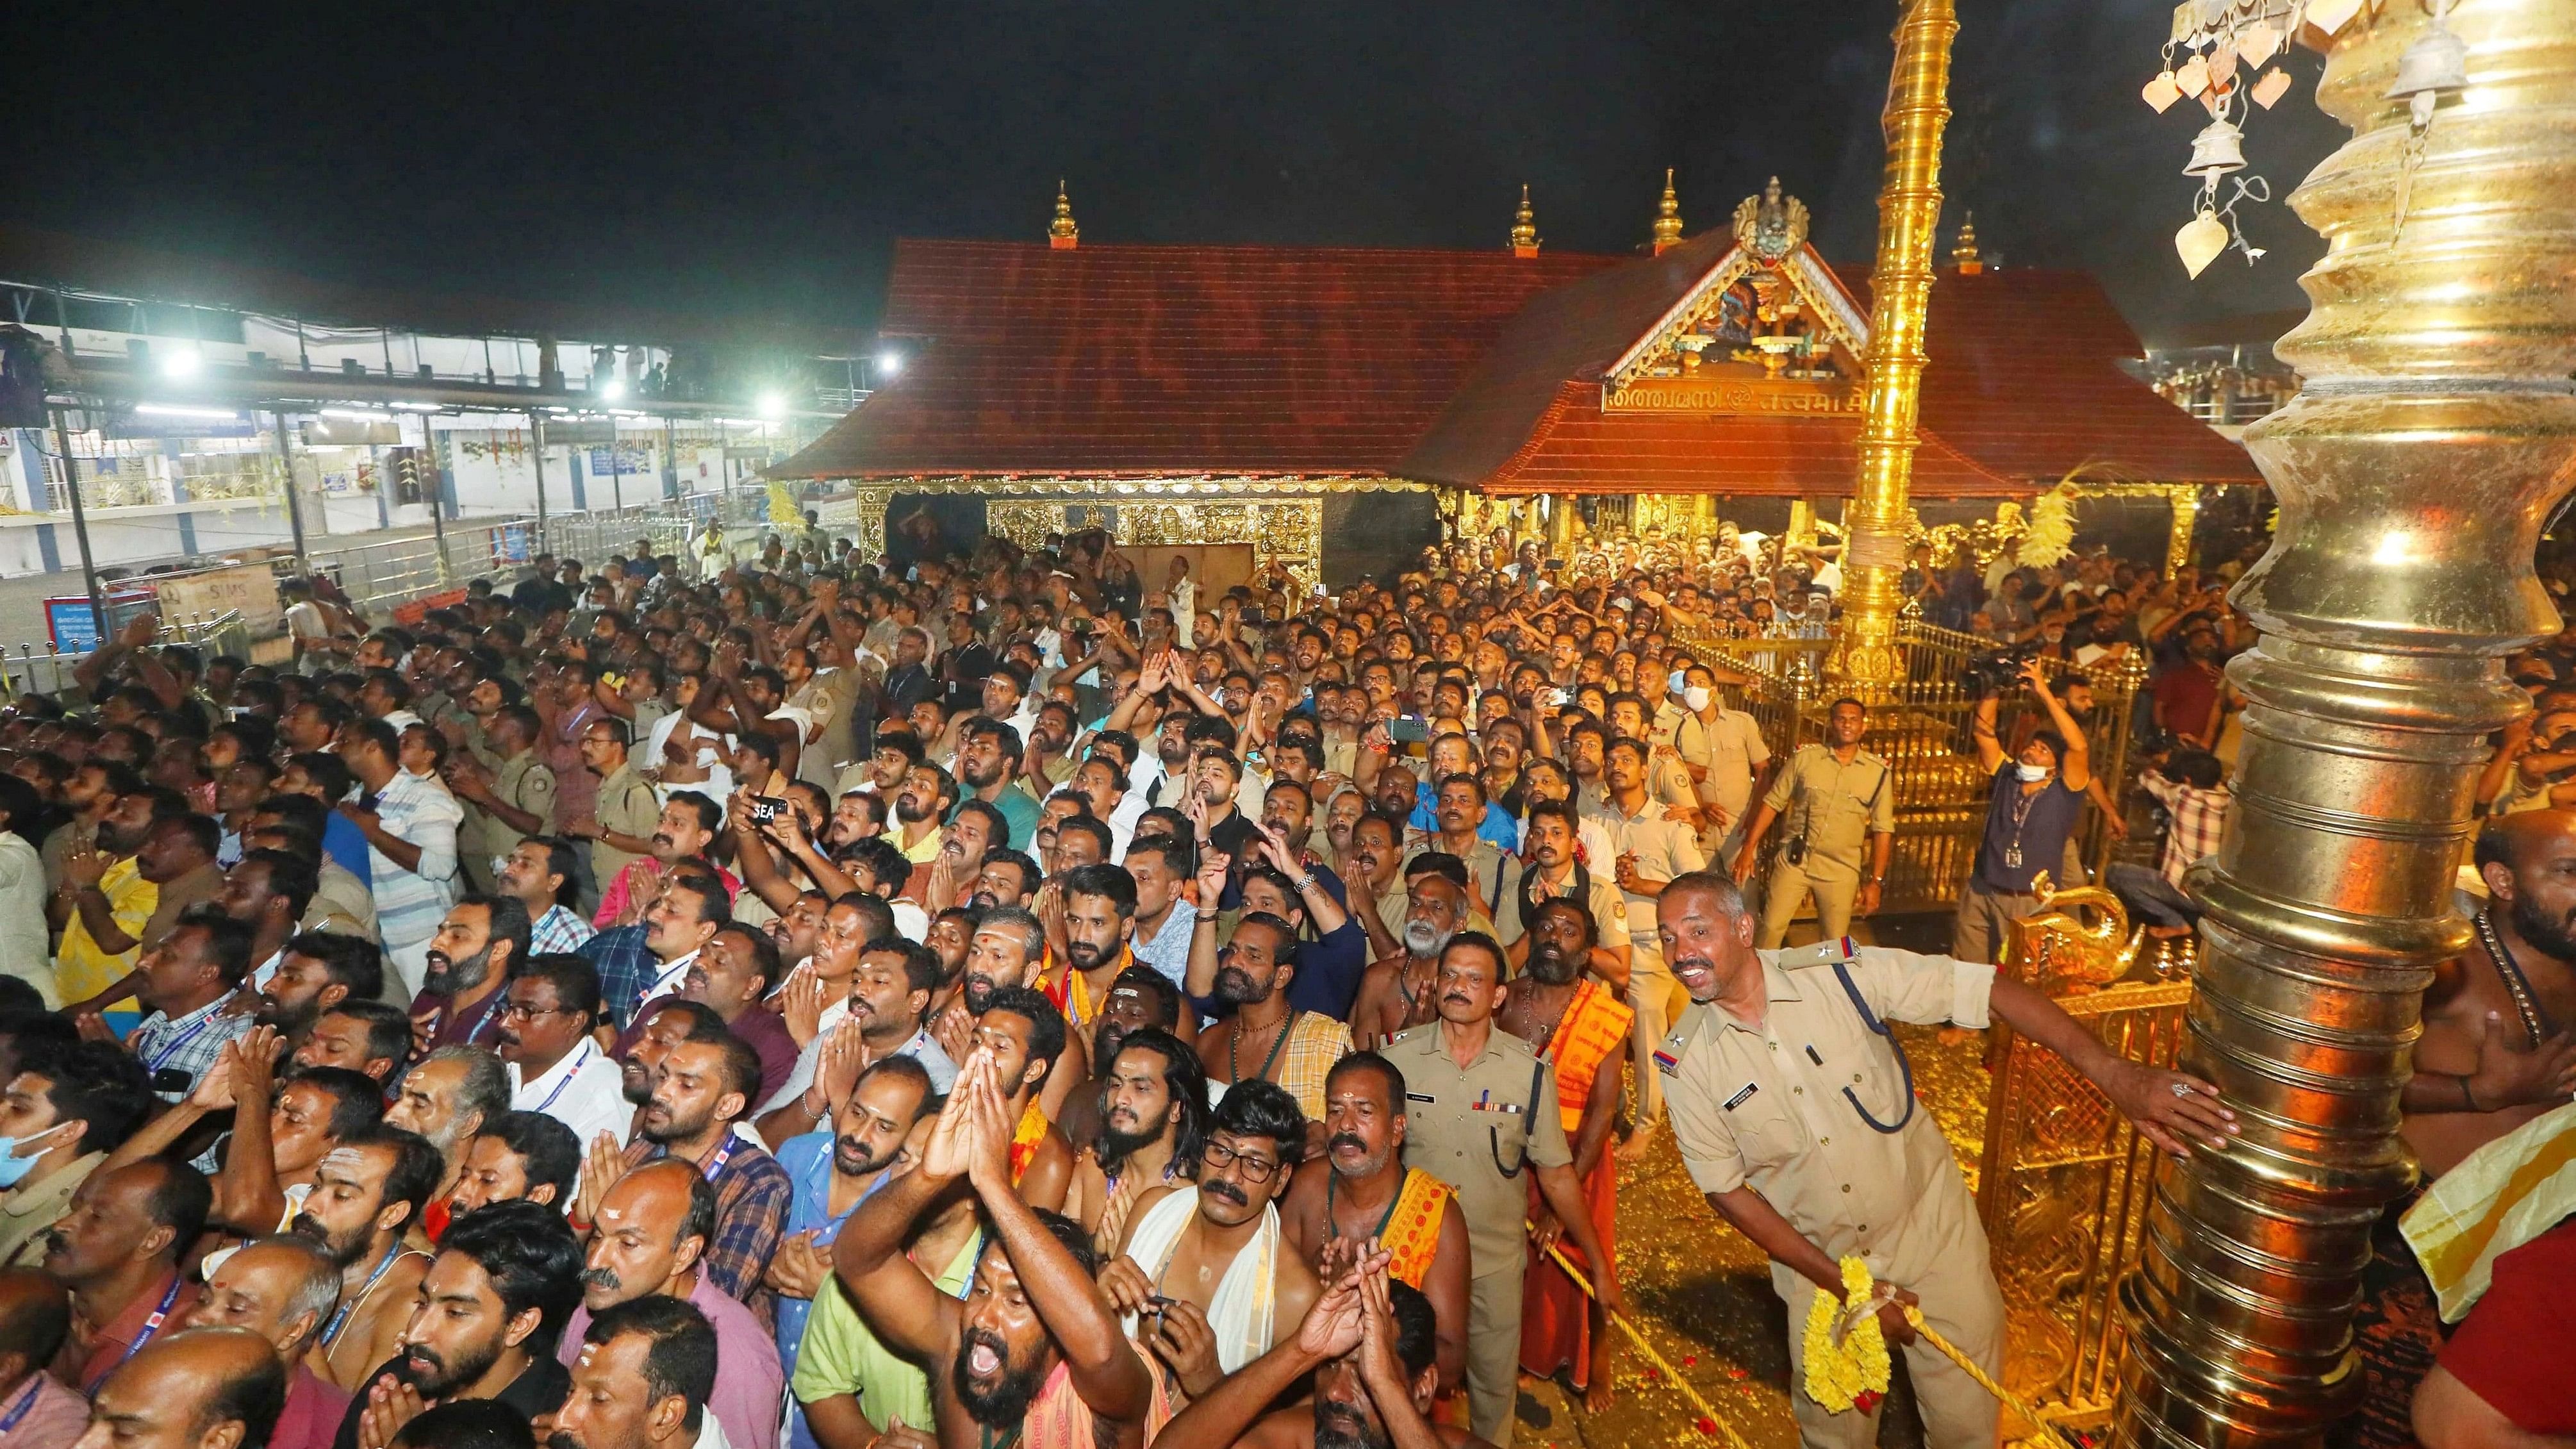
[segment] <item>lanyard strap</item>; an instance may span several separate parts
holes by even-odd
[[[156,1074],[207,1028],[214,1018],[214,1014],[210,1012],[200,1018],[184,1032],[178,1035],[155,1052],[148,1065],[148,1070]]]
[[[398,1240],[392,1244],[356,1294],[348,1297],[335,1312],[322,1333],[320,1343],[326,1354],[330,1351],[357,1306],[366,1299],[405,1252]]]
[[[25,1388],[9,1409],[4,1417],[0,1417],[0,1434],[6,1434],[14,1430],[30,1411],[41,1389],[44,1371],[39,1367],[29,1373]]]
[[[533,1110],[541,1114],[547,1112],[563,1094],[582,1068],[586,1066],[589,1054],[594,1049],[592,1040],[585,1038],[571,1067],[544,1100]]]
[[[706,1164],[703,1170],[705,1179],[711,1183],[715,1181],[724,1168],[739,1139],[728,1130],[726,1137],[711,1161]]]
[[[148,1344],[164,1324],[177,1298],[182,1281],[174,1271],[172,1282],[162,1297],[158,1305],[113,1364],[83,1385],[83,1394],[93,1397],[106,1378]]]

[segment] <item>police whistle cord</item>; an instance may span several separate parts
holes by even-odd
[[[1876,1283],[1863,1259],[1846,1256],[1841,1262],[1844,1292],[1840,1303],[1821,1291],[1812,1302],[1804,1343],[1806,1393],[1829,1411],[1872,1408],[1887,1390],[1892,1368],[1878,1317],[1881,1306],[1896,1301],[1892,1286]],[[2044,1442],[2073,1449],[2060,1429],[2041,1418],[2037,1410],[2005,1389],[1977,1363],[1927,1324],[1917,1304],[1899,1303],[1901,1314],[1922,1341],[1950,1360],[1979,1385],[2031,1425]]]
[[[1699,1412],[1697,1427],[1704,1433],[1722,1436],[1736,1449],[1752,1449],[1745,1439],[1675,1367],[1666,1361],[1623,1312],[1605,1311],[1605,1316],[1623,1332],[1635,1348],[1650,1362],[1662,1379],[1682,1394]],[[1549,1245],[1546,1256],[1590,1299],[1598,1302],[1598,1296],[1586,1275],[1565,1257],[1557,1245]],[[1525,1225],[1534,1235],[1536,1227],[1525,1220]]]

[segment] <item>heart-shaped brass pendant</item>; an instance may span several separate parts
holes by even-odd
[[[2174,238],[2176,249],[2190,277],[2195,278],[2225,249],[2229,240],[2228,230],[2213,211],[2204,209],[2190,222],[2178,230]]]

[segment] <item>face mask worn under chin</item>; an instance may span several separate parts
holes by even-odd
[[[2025,783],[2035,783],[2046,779],[2052,770],[2050,766],[2025,763],[2019,763],[2016,768],[2020,780]]]
[[[1705,711],[1711,700],[1711,691],[1705,686],[1688,686],[1682,690],[1683,701],[1692,712]]]
[[[71,1124],[62,1123],[24,1139],[0,1137],[0,1190],[12,1188],[26,1178],[46,1151],[57,1144],[46,1139],[56,1137]]]

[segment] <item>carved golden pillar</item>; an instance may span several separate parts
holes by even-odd
[[[2166,573],[2169,577],[2189,562],[2197,515],[2201,502],[2201,490],[2197,484],[2172,484],[2165,490],[2171,513]]]
[[[2426,7],[2391,5],[2333,45],[2318,102],[2356,132],[2291,198],[2330,248],[2304,281],[2313,310],[2277,349],[2306,380],[2294,402],[2249,428],[2246,443],[2281,501],[2275,544],[2234,593],[2263,636],[2229,671],[2248,703],[2234,810],[2223,846],[2188,881],[2208,910],[2183,1066],[2217,1082],[2245,1131],[2237,1142],[2166,1170],[2150,1211],[2144,1266],[2121,1289],[2132,1333],[2114,1432],[2124,1446],[2308,1446],[2365,1391],[2351,1327],[2375,1219],[2417,1176],[2397,1133],[2399,1097],[2431,967],[2470,944],[2451,891],[2487,735],[2528,707],[2502,676],[2498,657],[2557,627],[2531,566],[2540,523],[2576,474],[2576,162],[2576,0],[2460,0],[2447,23],[2467,46],[2467,91],[2447,96],[2419,139],[2389,91],[2401,53],[2433,26]]]
[[[1886,148],[1867,366],[1867,392],[1856,489],[1845,515],[1843,622],[1825,670],[1864,695],[1883,692],[1903,675],[1895,640],[1906,551],[1911,466],[1917,442],[1920,378],[1925,363],[1924,332],[1941,198],[1938,182],[1940,146],[1949,112],[1946,95],[1952,41],[1958,28],[1952,0],[1909,0],[1898,20],[1894,63],[1883,118]]]
[[[1575,535],[1576,509],[1571,495],[1547,495],[1548,510],[1546,535],[1548,556],[1562,560],[1569,559]]]

